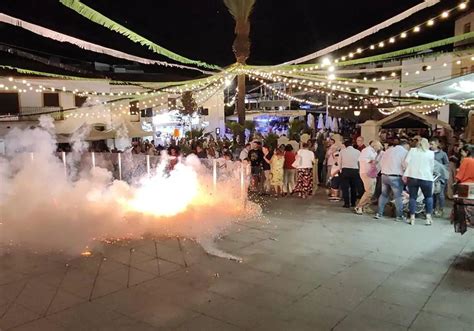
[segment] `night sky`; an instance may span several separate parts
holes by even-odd
[[[251,36],[252,44],[250,64],[275,64],[302,56],[339,41],[393,16],[421,2],[416,0],[383,1],[379,0],[336,1],[297,0],[257,0],[251,19]],[[84,0],[83,2],[98,11],[162,46],[187,57],[223,66],[233,63],[234,59],[231,47],[234,37],[233,31],[234,23],[222,0],[144,0],[132,1]],[[0,11],[13,16],[95,43],[137,55],[162,60],[166,59],[130,41],[122,36],[88,20],[54,0],[0,0]],[[113,64],[127,63],[125,61],[94,53],[83,51],[74,46],[51,41],[15,27],[0,24],[0,43],[24,48],[39,55],[61,57],[63,61],[78,64],[88,61],[97,61]],[[367,39],[353,46],[365,46],[396,33],[455,5],[460,2],[447,0],[431,9],[425,10],[410,19],[376,35],[375,39]],[[383,50],[385,52],[447,37],[453,34],[454,24],[451,19],[404,42]],[[145,71],[161,71],[157,66],[146,66]],[[0,60],[6,55],[0,52]],[[353,49],[346,49],[345,53]]]

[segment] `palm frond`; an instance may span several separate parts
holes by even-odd
[[[253,9],[256,0],[224,0],[224,2],[230,13],[233,17],[235,21],[247,21]]]

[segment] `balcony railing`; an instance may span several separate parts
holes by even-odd
[[[63,115],[63,111],[62,107],[21,107],[20,110],[19,119],[22,120],[36,120],[42,115],[49,115],[54,118],[52,119],[58,120],[62,120],[64,119]]]

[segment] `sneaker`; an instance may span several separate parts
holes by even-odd
[[[362,208],[358,207],[354,207],[356,208],[354,210],[356,214],[361,215],[363,214],[363,212]]]
[[[430,226],[432,225],[432,218],[430,214],[427,214],[426,217],[425,225]]]
[[[399,222],[406,222],[407,220],[405,216],[399,216],[401,217],[396,217],[396,221]]]
[[[409,220],[409,224],[411,225],[415,225],[415,215],[411,215]]]
[[[374,219],[381,219],[382,217],[383,216],[378,213],[377,213],[374,215]]]
[[[443,210],[436,210],[433,215],[434,217],[441,218],[444,216]]]
[[[363,208],[363,212],[370,214],[374,214],[376,213],[375,210],[374,210],[368,206],[367,206]]]

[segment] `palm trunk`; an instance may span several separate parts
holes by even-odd
[[[247,20],[236,20],[235,31],[236,37],[233,44],[233,48],[236,59],[239,64],[245,65],[246,61],[249,56],[250,50],[250,38],[249,40],[250,25]],[[245,74],[240,74],[242,75],[238,75],[238,83],[237,106],[238,121],[240,125],[245,126],[245,99],[246,89],[245,78]],[[245,129],[240,136],[240,144],[243,145],[245,144]]]
[[[238,81],[238,88],[236,104],[238,117],[238,123],[243,126],[245,126],[245,88],[246,90],[245,81],[245,76],[243,73],[242,75],[238,75],[237,79]],[[245,130],[241,133],[239,141],[242,146],[245,142]]]

